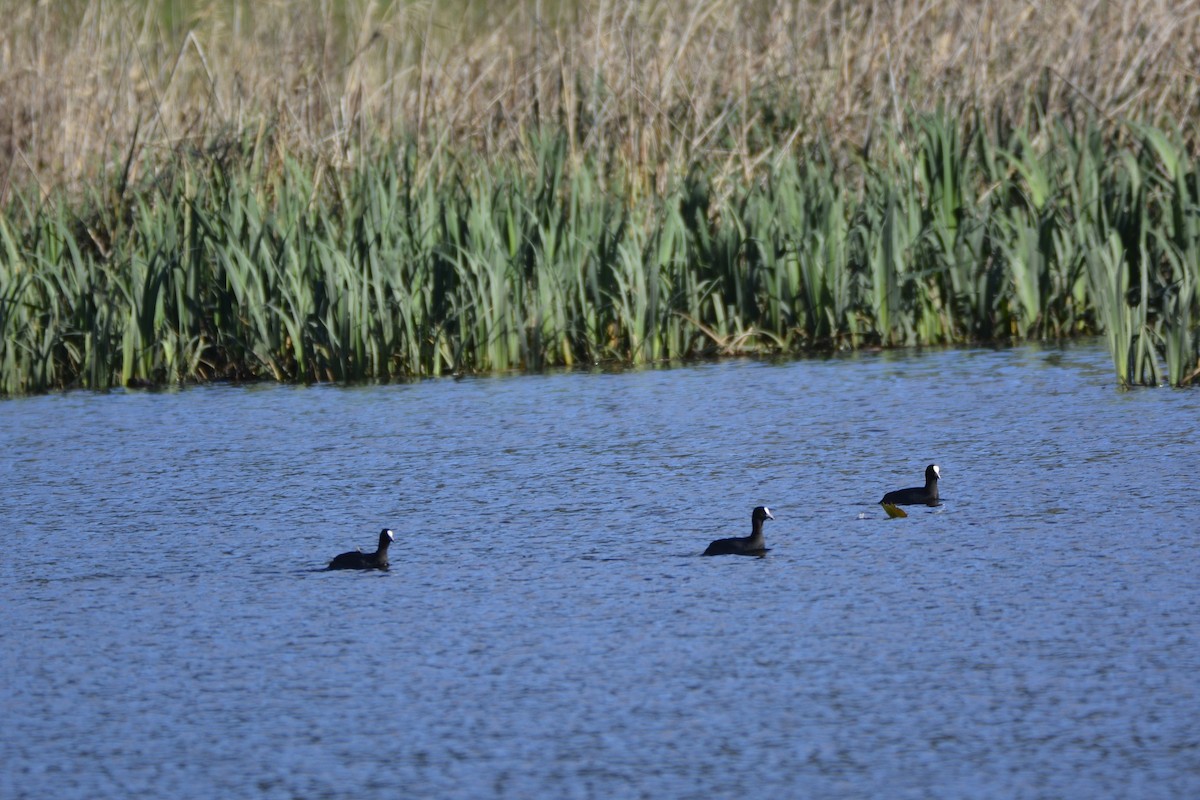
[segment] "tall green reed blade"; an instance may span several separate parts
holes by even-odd
[[[973,177],[966,157],[970,144],[964,145],[961,140],[961,123],[947,116],[945,110],[939,110],[935,115],[921,119],[921,135],[917,157],[918,175],[922,178],[924,194],[927,199],[926,219],[934,234],[939,250],[942,254],[952,254],[957,239],[959,224],[965,212],[966,192],[963,186]]]
[[[1150,291],[1149,270],[1150,259],[1147,249],[1144,245],[1140,248],[1138,276],[1139,285],[1136,300],[1129,301],[1132,308],[1135,337],[1132,356],[1131,377],[1139,384],[1149,386],[1159,385],[1162,381],[1162,374],[1155,345],[1156,334],[1149,320]]]
[[[1053,191],[1053,178],[1044,159],[1030,142],[1027,130],[1018,129],[1013,133],[1014,141],[1010,148],[1000,152],[1001,158],[1022,178],[1016,185],[1023,196],[1028,207],[1037,214],[1041,213],[1048,203]]]
[[[1200,171],[1194,168],[1186,147],[1178,141],[1178,132],[1170,136],[1164,131],[1144,125],[1134,125],[1142,143],[1142,160],[1147,163],[1148,182],[1162,214],[1160,226],[1147,219],[1141,224],[1147,232],[1147,241],[1153,264],[1159,266],[1158,280],[1161,284],[1162,306],[1160,310],[1161,336],[1169,381],[1172,386],[1184,385],[1195,380],[1200,362],[1200,341],[1192,321],[1200,310]]]
[[[1129,273],[1124,245],[1117,233],[1111,232],[1106,240],[1093,242],[1086,248],[1088,269],[1092,295],[1108,346],[1119,385],[1129,387],[1132,368],[1132,351],[1136,328],[1133,315],[1126,301],[1129,289]]]
[[[1198,331],[1193,323],[1196,275],[1194,269],[1184,261],[1178,251],[1168,246],[1163,248],[1164,259],[1169,262],[1174,279],[1163,291],[1162,326],[1162,339],[1169,383],[1175,387],[1187,385],[1200,376],[1200,358],[1197,341]]]
[[[156,374],[159,360],[160,343],[157,336],[163,312],[162,289],[171,266],[161,251],[156,251],[147,258],[132,258],[129,280],[118,284],[122,293],[127,316],[122,347],[121,384],[161,382]]]
[[[27,263],[20,251],[12,225],[4,216],[0,216],[0,283],[0,393],[7,395],[20,394],[33,389],[28,388],[28,366],[25,362],[22,343],[23,334],[29,327],[31,289],[35,280],[31,265]]]
[[[1027,219],[1025,212],[1018,210],[1015,218],[1003,217],[1000,222],[1003,233],[999,248],[1004,253],[1006,267],[1010,275],[1018,304],[1016,311],[1012,316],[1018,338],[1023,340],[1037,334],[1043,322],[1045,288],[1043,284],[1048,265],[1039,230],[1036,221]]]
[[[905,200],[896,189],[889,187],[885,193],[876,248],[872,256],[871,265],[873,301],[877,329],[884,344],[914,344],[912,323],[914,307],[905,308],[901,295],[901,283],[908,271],[906,261],[909,255],[909,246],[915,228],[910,208],[906,208]]]
[[[609,296],[613,302],[615,314],[611,335],[614,343],[620,348],[615,354],[624,360],[636,364],[645,362],[649,325],[649,294],[645,267],[649,254],[649,244],[640,231],[631,230],[629,234],[618,246],[618,259],[611,277],[615,285]]]

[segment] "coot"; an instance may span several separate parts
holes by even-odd
[[[764,555],[767,551],[762,530],[764,521],[768,519],[774,519],[769,509],[765,506],[755,507],[752,513],[752,531],[751,536],[727,538],[713,541],[702,555],[708,556],[728,554],[749,555]]]
[[[939,505],[938,481],[940,477],[939,467],[935,464],[930,464],[925,471],[925,486],[908,488],[893,491],[886,493],[880,502],[895,505],[922,505],[935,506]]]
[[[373,553],[364,553],[360,551],[355,551],[343,553],[337,556],[330,562],[328,569],[376,569],[387,570],[389,566],[387,551],[394,538],[394,532],[389,529],[383,529],[379,535],[377,550]]]

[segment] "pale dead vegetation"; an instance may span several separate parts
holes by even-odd
[[[384,3],[371,0],[165,3],[154,0],[43,2],[6,4],[0,35],[0,203],[9,198],[11,186],[73,187],[128,166],[135,175],[164,156],[232,134],[268,135],[277,147],[334,165],[368,157],[377,145],[410,136],[428,153],[443,149],[522,154],[528,131],[553,125],[568,132],[573,158],[591,157],[653,180],[698,158],[732,176],[750,176],[772,155],[822,139],[848,151],[864,145],[881,123],[903,127],[912,115],[944,106],[954,111],[978,110],[987,126],[1019,122],[1030,113],[1192,121],[1200,116],[1200,0],[826,0],[746,3],[733,0],[632,0]],[[194,9],[184,20],[170,15],[182,4]]]

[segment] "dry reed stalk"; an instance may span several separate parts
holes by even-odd
[[[1084,112],[1106,117],[1195,119],[1200,110],[1200,0],[1069,0],[1065,2],[920,0],[757,0],[634,0],[388,3],[360,0],[316,4],[278,0],[181,4],[155,0],[81,0],[60,3],[10,4],[0,36],[0,205],[12,184],[87,185],[102,171],[115,171],[132,148],[134,173],[175,151],[269,122],[281,149],[339,165],[365,156],[380,142],[415,136],[426,153],[446,148],[521,153],[532,130],[558,125],[571,131],[573,155],[595,157],[652,187],[679,165],[701,159],[743,180],[783,147],[804,147],[822,136],[849,152],[866,144],[880,121],[900,125],[937,106],[986,110],[990,119],[1020,121],[1033,101],[1048,115]]]

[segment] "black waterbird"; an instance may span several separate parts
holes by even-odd
[[[935,464],[930,464],[925,471],[925,487],[914,487],[897,490],[886,493],[880,502],[881,504],[902,505],[920,505],[937,506],[939,502],[938,481],[940,477],[940,468]]]
[[[708,556],[730,554],[758,556],[764,555],[768,549],[765,545],[763,533],[763,524],[765,520],[774,519],[769,509],[763,505],[754,509],[752,513],[752,532],[750,536],[728,538],[715,540],[708,546],[703,555]]]
[[[364,553],[360,550],[343,553],[336,556],[330,563],[327,569],[331,570],[340,569],[375,569],[388,570],[389,564],[387,549],[394,539],[393,531],[385,528],[380,532],[377,550],[373,553]]]

